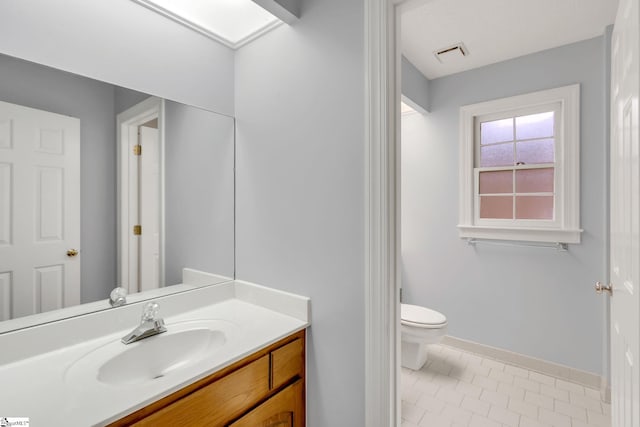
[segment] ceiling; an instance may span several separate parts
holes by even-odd
[[[428,78],[432,79],[552,48],[602,35],[606,26],[614,22],[618,0],[425,0],[416,6],[415,0],[403,11],[401,31],[403,55]],[[459,43],[463,43],[468,53],[466,57],[451,55],[452,59],[442,63],[434,57],[434,52]]]

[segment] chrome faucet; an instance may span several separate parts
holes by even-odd
[[[164,325],[164,320],[157,317],[159,308],[158,304],[152,301],[144,306],[140,325],[133,330],[133,331],[122,338],[121,341],[125,344],[129,344],[151,336],[159,334],[167,331]]]

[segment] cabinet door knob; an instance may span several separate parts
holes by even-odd
[[[597,294],[608,293],[611,297],[613,293],[613,288],[611,284],[605,285],[604,285],[600,282],[596,282],[595,286],[595,290]]]
[[[78,255],[79,251],[75,249],[69,249],[66,254],[67,254],[68,257],[74,257]]]

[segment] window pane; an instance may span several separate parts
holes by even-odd
[[[507,166],[512,166],[514,162],[513,143],[505,143],[507,144],[502,144],[486,146],[481,146],[480,159],[480,167]]]
[[[513,196],[480,196],[480,218],[491,219],[513,219]]]
[[[516,170],[516,193],[529,193],[552,192],[554,191],[554,168],[545,168],[541,169],[536,169]]]
[[[554,112],[545,112],[526,116],[516,117],[516,140],[536,138],[554,137]]]
[[[513,141],[513,119],[511,118],[493,121],[482,122],[480,126],[481,140],[481,145],[492,144],[500,142]]]
[[[544,139],[540,140],[526,141],[516,143],[516,159],[517,163],[531,164],[554,163],[554,139]]]
[[[539,219],[552,220],[554,215],[553,196],[516,196],[516,219]]]
[[[510,171],[502,171],[480,172],[479,175],[479,190],[480,194],[503,193],[513,193],[513,171],[509,170]]]

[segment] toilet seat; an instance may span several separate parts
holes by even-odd
[[[401,304],[401,322],[403,325],[427,329],[437,329],[442,328],[447,325],[447,320],[444,315],[434,310],[429,309],[425,307],[407,304]]]

